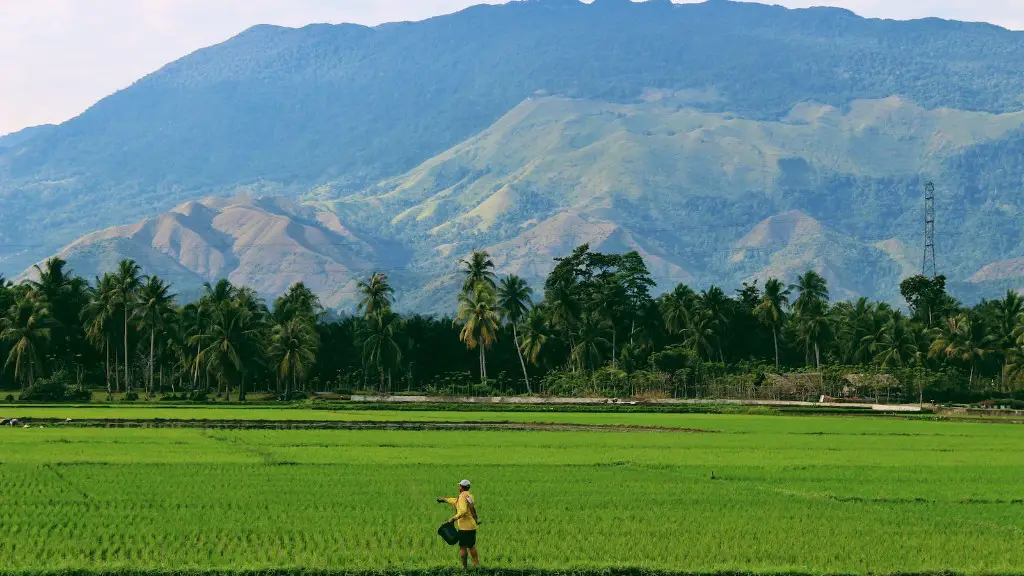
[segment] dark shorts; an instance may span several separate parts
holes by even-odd
[[[477,530],[461,531],[458,532],[458,543],[461,548],[475,548],[476,544]]]

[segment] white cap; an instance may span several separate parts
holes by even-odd
[[[463,479],[463,480],[459,482],[459,486],[466,488],[470,488],[471,484],[469,480],[467,479]]]

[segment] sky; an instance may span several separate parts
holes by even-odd
[[[416,20],[455,11],[473,4],[498,3],[502,0],[0,0],[0,135],[43,123],[59,123],[79,114],[95,102],[165,64],[198,49],[222,41],[255,24],[265,23],[292,26],[321,22],[351,22],[370,25],[399,20]],[[761,0],[796,8],[817,5],[843,6],[867,17],[906,19],[933,16],[952,19],[990,22],[1016,30],[1024,30],[1024,0]]]

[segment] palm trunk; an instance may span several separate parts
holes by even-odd
[[[195,369],[193,375],[193,388],[198,390],[199,386],[199,367],[201,351],[200,346],[197,342],[197,350],[195,364]]]
[[[820,351],[819,346],[817,342],[815,342],[814,345],[815,358],[816,368],[820,368]]]
[[[129,369],[128,352],[128,334],[127,330],[128,322],[128,315],[127,304],[125,304],[124,319],[124,357],[125,379],[125,387],[126,391],[130,391]]]
[[[480,361],[481,379],[481,383],[485,383],[487,379],[486,368],[486,363],[485,356],[484,347],[482,343],[478,343],[480,351]]]
[[[514,342],[518,357],[519,357],[524,376],[525,383],[528,395],[532,395],[532,392],[524,359],[520,347],[518,339],[516,326],[513,322],[513,328]],[[613,343],[614,341],[614,335],[613,337]]]
[[[115,347],[114,354],[114,366],[115,388],[115,392],[119,394],[121,390],[120,383],[120,372],[119,357]]]
[[[22,353],[19,353],[16,358],[15,373],[15,378],[21,381],[21,391],[24,393],[26,389],[25,381],[22,377],[21,366]]]
[[[574,349],[575,351],[575,346],[574,339],[571,332],[569,333],[570,351],[570,363],[572,366],[573,374],[575,374],[577,367],[577,362],[572,358]],[[632,334],[631,336],[631,342],[632,340]]]
[[[612,347],[613,347],[611,360],[612,362],[612,368],[615,369],[617,368],[616,342],[617,338],[617,329],[613,326],[612,330],[613,334]]]
[[[773,329],[773,337],[775,352],[776,369],[778,371],[780,367],[779,354],[778,342],[777,337],[777,330],[774,323],[772,327]]]
[[[112,394],[110,372],[110,348],[109,335],[104,336],[105,360],[105,368],[106,388],[108,395],[108,399]]]
[[[238,399],[239,402],[243,402],[245,399],[245,374],[243,373],[241,377]]]
[[[150,349],[149,360],[149,368],[148,395],[152,395],[154,387],[154,356],[155,334],[155,330],[151,329]]]

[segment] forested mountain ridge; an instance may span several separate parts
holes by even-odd
[[[342,197],[410,170],[490,126],[525,99],[540,94],[619,104],[670,96],[681,105],[707,113],[722,112],[757,121],[777,121],[805,101],[843,108],[856,100],[900,96],[929,110],[941,107],[995,113],[1018,111],[1023,91],[1024,35],[987,25],[927,20],[911,22],[871,21],[837,9],[795,10],[717,0],[698,5],[604,0],[588,5],[572,1],[543,0],[477,7],[422,22],[392,24],[376,27],[317,25],[295,30],[263,25],[164,67],[63,125],[0,152],[0,268],[11,275],[81,235],[106,226],[128,224],[205,195],[231,196],[239,192],[301,196],[316,186],[318,197]]]

